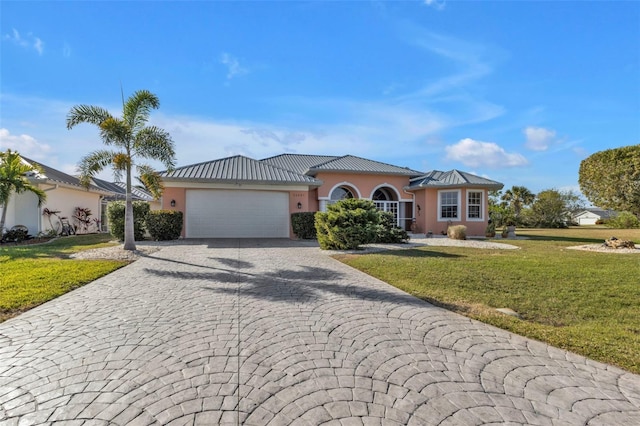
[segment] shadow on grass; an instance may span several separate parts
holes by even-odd
[[[424,247],[420,249],[392,250],[374,253],[370,254],[375,254],[383,256],[387,256],[407,258],[462,258],[467,256],[457,254],[447,253],[440,251],[434,251],[438,249]]]
[[[603,243],[604,239],[600,238],[571,237],[565,236],[547,236],[529,235],[525,233],[517,234],[528,238],[528,239],[532,241],[553,241],[586,244]]]

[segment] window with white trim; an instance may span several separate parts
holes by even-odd
[[[483,220],[483,199],[484,193],[481,191],[467,191],[467,220]]]
[[[454,191],[439,191],[438,196],[438,220],[459,220],[460,193],[459,189]]]

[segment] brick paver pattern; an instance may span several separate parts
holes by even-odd
[[[488,326],[430,305],[336,261],[310,243],[276,240],[203,240],[171,245],[86,286],[0,325],[0,424],[185,425],[197,424],[296,425],[477,425],[482,424],[597,425],[640,425],[640,376]]]

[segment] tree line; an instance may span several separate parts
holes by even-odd
[[[635,226],[640,218],[640,144],[597,152],[582,161],[579,170],[579,183],[582,194],[594,205],[604,209],[616,210],[626,219],[625,223]],[[547,189],[536,194],[524,186],[514,186],[504,191],[492,191],[489,195],[489,210],[491,219],[496,226],[512,225],[532,227],[565,227],[572,224],[574,215],[585,208],[585,202],[578,193],[569,190]]]

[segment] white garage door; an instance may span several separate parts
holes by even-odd
[[[285,192],[230,190],[187,190],[186,195],[186,238],[289,238],[289,195]]]

